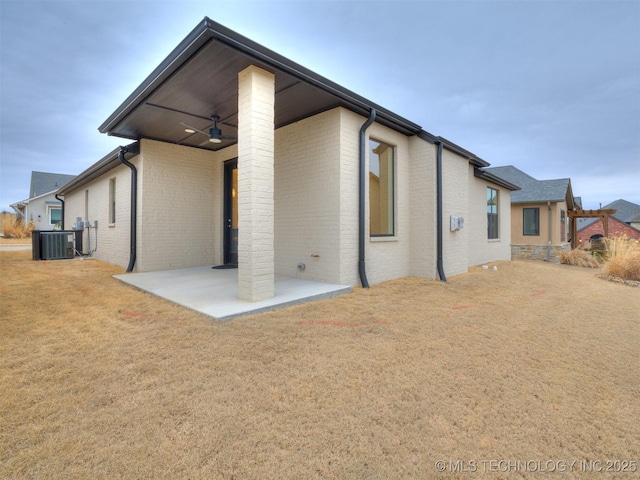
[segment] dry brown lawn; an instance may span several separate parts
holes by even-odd
[[[332,299],[220,323],[124,285],[110,276],[122,270],[96,261],[30,261],[30,252],[0,252],[2,306],[0,320],[0,478],[314,479],[477,478],[637,478],[640,474],[640,289],[602,280],[593,269],[528,262],[501,262],[497,271],[476,268],[445,283],[415,279],[394,281]]]

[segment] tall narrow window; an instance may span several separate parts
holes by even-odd
[[[523,235],[527,235],[538,236],[540,233],[539,226],[540,228],[539,219],[539,208],[523,208]]]
[[[488,187],[487,188],[487,209],[488,231],[488,239],[495,239],[499,238],[498,203],[498,190]]]
[[[85,203],[84,222],[88,222],[89,220],[89,189],[85,190]]]
[[[115,224],[116,220],[116,180],[117,179],[113,178],[109,180],[109,224]]]
[[[369,196],[370,218],[370,236],[394,236],[394,149],[392,146],[370,139],[369,164]]]
[[[566,240],[567,227],[566,224],[566,214],[565,210],[561,210],[561,226],[560,230],[561,234],[561,242],[565,242]]]

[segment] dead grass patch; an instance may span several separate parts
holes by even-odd
[[[586,250],[580,249],[572,249],[574,250],[563,251],[559,252],[558,256],[562,264],[572,265],[581,267],[596,268],[601,267],[603,262]]]
[[[110,276],[122,270],[96,261],[30,261],[30,252],[0,252],[2,311],[0,315],[0,478],[189,478],[193,479],[336,478],[497,478],[480,467],[475,474],[438,473],[435,461],[527,460],[640,460],[640,356],[639,290],[600,280],[588,269],[535,262],[503,262],[497,271],[474,268],[467,274],[451,278],[448,284],[417,279],[397,280],[333,299],[220,323],[121,284]],[[633,474],[585,473],[576,469],[561,478],[632,478]],[[500,474],[511,479],[519,474]]]

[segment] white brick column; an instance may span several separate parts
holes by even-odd
[[[256,301],[272,298],[274,294],[274,122],[275,82],[274,75],[254,66],[249,66],[238,74],[238,225],[239,233],[238,256],[238,288],[239,298],[243,300]]]

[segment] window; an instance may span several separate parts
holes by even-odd
[[[369,196],[370,218],[370,236],[394,236],[394,149],[392,146],[370,139],[369,144],[370,148],[369,155]]]
[[[53,208],[53,207],[49,209],[49,224],[54,225],[61,225],[62,221],[62,209],[60,208]]]
[[[499,237],[498,207],[498,190],[488,187],[487,188],[487,208],[488,230],[488,239],[498,239]]]
[[[539,213],[539,208],[523,208],[523,235],[530,235],[537,236],[540,234]]]
[[[85,207],[84,218],[84,222],[88,222],[89,220],[89,189],[85,190]]]
[[[116,180],[117,179],[113,178],[109,180],[109,224],[116,224]]]
[[[561,235],[561,242],[565,242],[566,241],[567,231],[566,218],[566,214],[565,210],[561,210],[561,225],[560,229]]]

